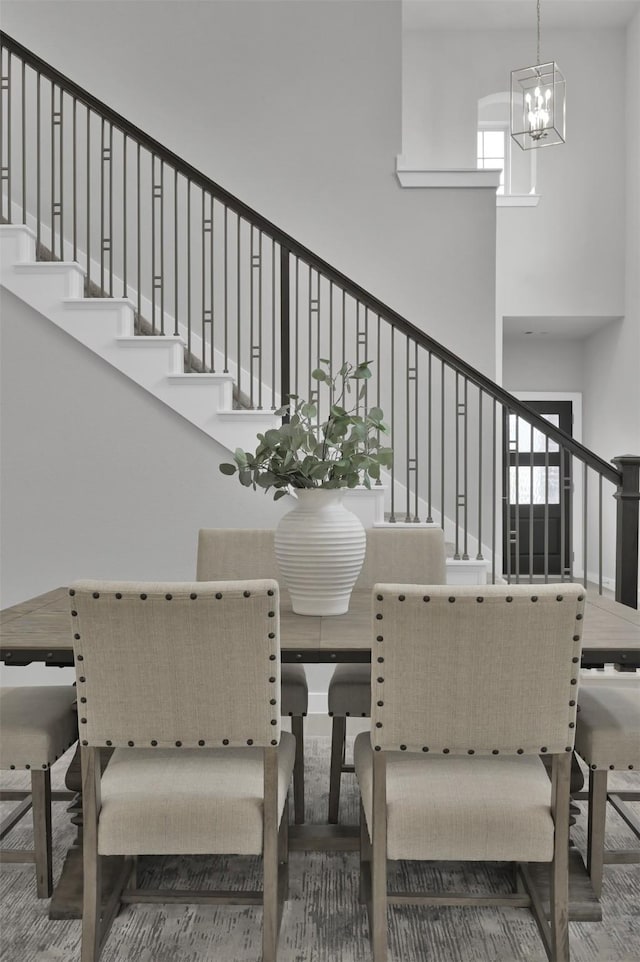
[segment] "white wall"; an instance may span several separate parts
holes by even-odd
[[[3,290],[1,336],[2,470],[2,607],[83,577],[161,580],[194,578],[197,534],[199,527],[272,527],[290,505],[241,487],[236,479],[222,477],[217,466],[229,456],[223,448],[12,295]]]
[[[584,341],[577,339],[548,338],[532,336],[521,337],[505,336],[504,341],[503,366],[503,383],[506,389],[513,392],[525,390],[567,392],[565,391],[579,392],[583,390],[584,380]]]

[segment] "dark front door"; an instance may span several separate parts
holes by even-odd
[[[535,575],[569,575],[571,567],[571,469],[570,454],[561,452],[558,444],[531,427],[527,422],[513,414],[509,414],[504,426],[508,446],[505,452],[504,573],[513,577]],[[526,401],[528,405],[544,418],[570,435],[572,434],[572,403],[568,401]]]

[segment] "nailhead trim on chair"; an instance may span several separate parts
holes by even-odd
[[[581,636],[579,630],[582,626],[578,626],[578,632],[571,638],[575,642],[580,642]],[[579,656],[572,656],[572,664],[579,664],[580,660]],[[380,602],[384,602],[384,595],[378,593],[375,598]],[[583,613],[576,613],[576,621],[583,621]],[[398,594],[398,601],[404,602],[407,597],[403,594]],[[383,615],[380,611],[375,614],[376,620],[383,620]],[[556,595],[556,601],[561,603],[564,599],[564,595]],[[508,603],[513,603],[513,596],[506,596],[504,600]],[[577,685],[579,679],[573,678],[569,681],[572,686]],[[532,604],[539,600],[537,594],[530,597]],[[544,746],[539,749],[541,754],[548,753],[548,748]],[[376,679],[378,684],[384,684],[384,677],[380,676]],[[575,729],[575,722],[569,722],[567,727],[571,730]],[[573,751],[573,746],[565,746],[565,752],[569,753]],[[467,754],[475,755],[475,748],[467,749]],[[376,722],[375,727],[379,729],[383,728],[383,722]],[[453,604],[456,600],[455,596],[449,596],[448,601]],[[384,641],[383,635],[378,635],[376,639],[379,643]],[[575,706],[575,700],[571,699],[568,704],[569,708]],[[384,701],[376,701],[377,707],[384,707]],[[399,745],[400,751],[407,751],[407,745]],[[443,748],[441,754],[449,754],[451,749]],[[431,597],[425,594],[422,601],[429,602]],[[484,598],[478,595],[476,601],[483,604]],[[520,755],[524,754],[524,749],[518,748],[516,754]],[[384,663],[384,657],[377,657],[377,663]],[[580,602],[584,601],[585,595],[579,595],[577,599]],[[498,755],[500,750],[494,749],[491,754]],[[422,752],[428,752],[429,748],[423,747]],[[380,751],[380,746],[375,746],[376,751]],[[346,711],[345,716],[349,717],[350,713]],[[333,716],[333,712],[329,712],[329,716]],[[614,770],[614,765],[609,767]]]
[[[75,656],[75,662],[84,662],[84,656],[78,652]],[[86,683],[86,675],[77,677],[78,683]],[[252,593],[246,589],[243,593],[243,598],[250,598]],[[106,747],[113,747],[113,741],[108,739],[104,741]],[[87,704],[87,696],[79,696],[81,704]],[[140,593],[139,598],[144,601],[148,599],[147,593]],[[173,600],[173,596],[170,592],[165,595],[165,600],[169,601]],[[276,676],[272,675],[268,679],[271,684],[276,684]],[[227,747],[231,742],[226,738],[222,740],[222,746]],[[183,747],[183,742],[178,739],[175,743],[175,747],[179,748]],[[92,598],[98,600],[100,596],[100,592],[92,592]],[[275,637],[275,632],[268,632],[267,637],[272,641]],[[214,597],[218,600],[223,599],[223,593],[217,592]],[[190,593],[189,600],[197,600],[197,593]],[[89,744],[88,740],[84,739],[79,743],[86,748]],[[268,618],[275,617],[276,612],[272,610],[267,613]],[[278,745],[278,739],[271,739],[270,743],[273,747]],[[269,720],[273,727],[278,724],[278,718]],[[157,747],[158,741],[154,739],[149,742],[152,747]],[[86,717],[79,718],[80,724],[88,724]],[[121,600],[123,596],[121,592],[115,592],[116,599]],[[276,661],[276,655],[272,653],[268,656],[270,661]],[[267,595],[273,597],[275,592],[271,589],[267,589]],[[127,743],[128,747],[135,747],[134,741],[130,739]],[[69,589],[69,594],[72,598],[76,594],[75,589]],[[273,698],[269,700],[272,706],[277,705],[277,699]],[[81,640],[80,633],[74,633],[74,640]],[[201,739],[197,743],[200,748],[205,745],[205,741]],[[249,738],[246,743],[250,746],[254,744],[254,739]],[[78,617],[78,612],[72,609],[71,613],[72,617]],[[11,765],[10,769],[15,769],[16,765]],[[30,769],[30,765],[26,765],[25,769]],[[42,768],[48,768],[48,765],[43,765]],[[293,713],[289,712],[289,716],[293,717]]]

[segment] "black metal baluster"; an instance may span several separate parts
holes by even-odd
[[[178,171],[174,168],[174,268],[174,334],[176,337],[179,333],[179,260],[178,255],[179,221],[178,214],[179,210],[178,195]]]
[[[406,372],[405,381],[406,388],[405,425],[406,472],[406,502],[405,523],[411,522],[410,503],[411,486],[410,481],[412,463],[410,445],[411,428],[410,421],[410,388],[411,382],[410,355],[409,357],[410,343],[409,338],[405,337],[405,368]]]
[[[238,402],[240,405],[241,385],[241,374],[242,370],[241,359],[241,222],[240,215],[237,213],[236,246],[236,262],[237,302],[236,306],[237,312],[237,332],[236,330],[237,342],[236,371],[236,380],[238,396]]]
[[[55,99],[55,87],[53,83],[50,84],[50,158],[51,160],[50,169],[50,249],[52,261],[56,259],[56,232],[55,228],[57,216],[55,197],[55,177],[56,173],[55,164],[55,134],[56,122]]]
[[[156,294],[157,286],[156,263],[156,188],[155,175],[156,159],[154,154],[150,154],[150,177],[151,199],[151,309],[151,320],[152,334],[156,336]]]
[[[41,241],[41,75],[38,71],[37,76],[36,101],[36,259],[39,259],[41,255],[40,249]]]
[[[109,296],[113,298],[113,241],[114,237],[113,226],[113,170],[114,166],[113,161],[113,125],[109,124],[108,170],[109,178],[108,225],[108,243],[109,265]]]
[[[432,508],[432,475],[433,471],[432,446],[432,392],[433,388],[432,375],[432,354],[430,350],[428,353],[428,382],[427,403],[428,407],[427,414],[427,460],[428,464],[427,485],[427,523],[433,523]]]
[[[583,462],[583,586],[587,589],[588,573],[588,466]]]
[[[503,424],[507,434],[507,456],[504,460],[504,466],[503,495],[505,507],[504,516],[504,522],[506,530],[503,540],[506,552],[506,566],[507,582],[511,584],[512,568],[512,550],[515,554],[515,531],[512,525],[512,514],[513,504],[511,494],[511,481],[512,473],[511,456],[515,443],[511,438],[511,411],[507,408],[503,408]],[[515,475],[515,467],[512,475]]]
[[[599,520],[598,527],[598,569],[599,573],[598,584],[598,591],[599,595],[603,595],[603,501],[602,476],[600,473],[598,476],[599,483],[598,498],[598,516]]]
[[[200,271],[201,269],[200,300],[201,334],[201,355],[200,359],[201,371],[204,372],[206,368],[205,364],[206,342],[206,326],[209,321],[210,317],[206,308],[206,297],[205,280],[206,276],[205,267],[206,254],[205,249],[205,239],[208,228],[205,213],[205,193],[201,189],[201,208],[200,212],[201,220],[201,258]]]
[[[72,116],[72,234],[73,256],[74,261],[78,261],[77,250],[77,102],[74,96],[72,103],[73,103]]]
[[[271,340],[271,406],[272,410],[276,410],[276,322],[276,247],[274,238],[272,236],[271,241],[271,317],[272,321]]]
[[[515,418],[515,450],[516,454],[515,463],[515,517],[514,521],[515,541],[515,567],[516,583],[520,584],[520,490],[519,483],[520,477],[519,473],[520,467],[520,444],[519,440],[520,430],[520,418],[516,413]]]
[[[187,236],[186,253],[187,264],[186,277],[187,317],[187,351],[189,372],[193,370],[192,349],[192,285],[191,281],[192,277],[191,264],[191,241],[192,237],[191,226],[192,205],[191,200],[191,191],[192,183],[189,178],[187,181],[186,214],[186,232]]]
[[[91,139],[90,135],[91,123],[91,112],[88,107],[86,110],[86,160],[87,164],[86,171],[86,266],[85,292],[86,296],[90,296],[91,276],[91,261],[90,257],[91,245],[91,154]]]
[[[249,285],[250,309],[249,344],[249,387],[250,407],[254,410],[254,386],[255,376],[254,369],[255,347],[254,301],[254,270],[257,265],[254,255],[254,224],[250,225],[250,262]]]
[[[419,398],[419,377],[418,354],[418,344],[414,340],[414,515],[413,519],[414,523],[419,523],[419,422],[418,414]]]
[[[529,493],[529,583],[533,584],[533,548],[534,526],[534,445],[535,430],[532,424],[530,427],[530,450],[529,454],[530,466]]]
[[[123,159],[122,182],[123,203],[122,220],[123,278],[123,298],[128,298],[127,271],[127,259],[128,255],[127,248],[127,159],[128,135],[123,133],[122,155]]]
[[[27,177],[26,154],[26,94],[25,90],[26,78],[25,62],[22,60],[21,67],[21,160],[22,180],[21,184],[22,192],[22,223],[26,225],[27,221]],[[74,112],[75,110],[75,99],[74,101]]]
[[[105,142],[104,136],[105,126],[105,119],[101,117],[100,162],[100,296],[102,296],[105,288],[104,277],[104,259],[105,245],[104,222],[104,200],[105,196],[104,185]]]
[[[484,395],[482,389],[478,387],[478,523],[477,546],[476,560],[483,560],[482,541],[482,531],[483,509],[482,497],[483,467],[483,411]]]
[[[228,335],[228,322],[229,318],[228,297],[228,208],[226,204],[224,207],[224,369],[224,373],[228,373],[228,358],[229,354]]]
[[[137,320],[139,324],[142,318],[141,303],[142,270],[141,261],[141,149],[140,144],[138,141],[136,155],[136,177],[137,181],[136,200],[137,230],[137,246],[136,250],[137,270]]]
[[[260,411],[263,407],[262,400],[262,392],[263,388],[262,381],[263,374],[262,361],[263,337],[263,274],[262,270],[263,258],[263,236],[262,231],[258,230],[258,266],[257,270],[258,276],[258,337],[257,350],[258,372],[258,408]]]
[[[463,560],[469,560],[468,549],[468,379],[464,376],[463,411],[463,444],[464,448],[463,471],[463,518],[464,522],[463,551]]]
[[[455,403],[456,407],[455,428],[455,540],[454,559],[460,560],[460,531],[459,512],[461,504],[460,497],[459,461],[460,459],[460,430],[459,425],[460,419],[459,382],[460,376],[458,370],[455,373]]]
[[[160,176],[159,193],[160,215],[160,244],[159,248],[160,264],[159,276],[160,290],[160,330],[162,335],[165,335],[164,296],[165,277],[164,264],[164,250],[165,246],[164,239],[164,161],[160,158]]]
[[[390,423],[391,445],[395,451],[395,329],[392,325],[391,330],[391,343],[390,347],[391,367]],[[390,515],[389,522],[396,523],[395,508],[395,457],[391,469],[391,485],[390,508]],[[345,341],[343,336],[343,359],[344,357]],[[343,293],[343,304],[344,302],[344,291]]]
[[[296,255],[295,262],[295,341],[294,364],[294,379],[295,393],[299,395],[299,367],[298,360],[300,352],[299,327],[299,293],[300,289],[299,280],[299,259]]]
[[[313,309],[312,286],[312,270],[309,264],[307,283],[308,281],[307,300],[308,304],[307,313],[307,373],[307,386],[306,397],[312,402],[312,385],[311,381],[312,361],[312,321]]]
[[[492,556],[492,574],[491,583],[496,583],[496,548],[497,542],[496,538],[497,528],[496,506],[497,502],[497,402],[494,397],[493,403],[492,444],[492,540],[491,548]],[[504,562],[502,567],[504,570]]]
[[[342,359],[342,363],[344,363],[346,359],[346,292],[344,288],[342,290],[342,337],[341,341]]]
[[[445,463],[446,453],[445,440],[446,436],[445,431],[445,367],[444,362],[441,358],[441,469],[440,473],[441,489],[441,526],[443,531],[445,531]]]
[[[290,388],[290,260],[290,250],[280,245],[280,344],[281,354],[280,363],[281,369],[280,373],[281,381],[281,406],[285,406],[289,402]],[[282,421],[288,421],[290,417],[286,413]],[[296,300],[297,298],[297,286],[296,288]]]

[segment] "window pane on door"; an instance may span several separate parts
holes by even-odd
[[[545,483],[546,471],[543,466],[534,466],[532,471],[528,466],[517,467],[510,466],[510,503],[524,505],[532,504],[536,505],[553,504],[560,504],[559,466],[551,466],[548,470],[548,500]],[[532,479],[533,481],[533,498],[532,495]]]
[[[509,415],[509,430],[510,450],[515,451],[517,442],[517,451],[521,453],[528,453],[532,452],[544,453],[546,449],[546,439],[542,432],[532,427],[527,421],[514,415]],[[542,414],[541,416],[555,427],[559,427],[559,414]],[[559,446],[557,442],[549,440],[549,452],[558,452]],[[533,448],[532,445],[532,431],[533,433]]]

